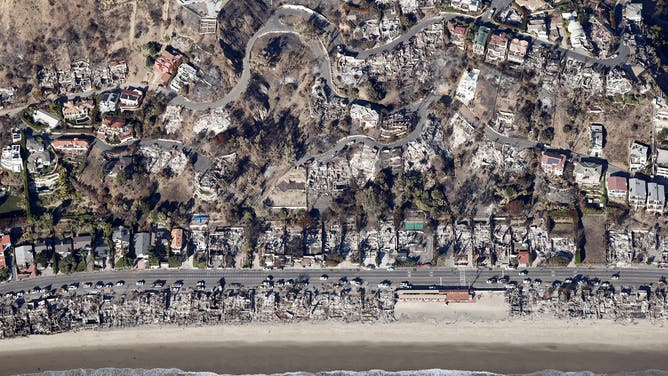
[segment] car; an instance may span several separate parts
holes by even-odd
[[[328,279],[328,278],[327,274],[323,274],[320,276],[320,280],[323,281],[327,281]]]
[[[403,288],[410,288],[412,287],[412,283],[408,281],[403,281],[400,283],[400,287]]]
[[[569,284],[573,283],[573,279],[571,278],[566,278],[564,281],[565,284]]]
[[[90,282],[86,282],[84,285],[85,288],[90,288],[92,287],[92,283]]]
[[[284,286],[285,284],[285,283],[284,279],[278,279],[280,280],[276,281],[276,285],[279,286]]]
[[[136,282],[136,286],[143,286],[145,284],[145,280],[139,280]]]
[[[605,281],[603,282],[602,282],[600,286],[603,288],[607,288],[611,286],[610,283],[611,282]]]
[[[206,286],[206,282],[203,280],[201,280],[197,282],[197,287],[204,288]]]
[[[520,270],[519,275],[523,276],[528,275],[529,271],[528,273],[528,269],[527,271],[526,269],[521,271]]]
[[[108,288],[112,288],[113,286],[114,285],[110,282],[109,282],[105,284],[105,287]]]
[[[492,277],[488,279],[487,279],[486,283],[489,284],[494,284],[498,282],[496,281],[498,281],[496,277]]]
[[[384,280],[378,284],[378,288],[386,288],[390,286],[391,285],[391,281],[387,280]]]
[[[152,285],[153,288],[160,288],[164,287],[164,281],[156,280]]]
[[[95,286],[96,289],[100,289],[104,287],[104,283],[102,281],[98,281]]]
[[[535,279],[534,281],[534,285],[536,285],[537,286],[542,284],[542,280],[540,279]]]
[[[394,266],[390,266],[392,265],[388,266],[387,266],[386,270],[390,271],[394,271],[395,270]]]
[[[25,293],[22,289],[21,291],[17,292],[17,296],[19,297],[23,297]]]
[[[361,278],[357,277],[359,278],[356,278],[350,281],[351,284],[356,286],[360,286],[362,282]]]
[[[32,291],[32,293],[37,293],[41,292],[41,288],[39,286],[35,286]]]
[[[11,292],[7,292],[4,296],[6,297],[4,298],[10,298],[14,296],[14,293],[10,291]]]
[[[274,279],[275,278],[271,275],[268,275],[266,278],[267,281],[270,281]]]
[[[530,284],[532,282],[530,278],[525,278],[523,281],[524,284]]]
[[[293,279],[289,279],[285,281],[285,285],[288,286],[292,286],[294,284],[294,280]]]
[[[613,280],[619,280],[620,278],[620,273],[616,273],[612,275],[611,278]]]
[[[124,286],[125,284],[126,283],[122,280],[119,280],[116,284],[116,286]]]
[[[73,283],[74,284],[70,284],[67,289],[71,291],[74,290],[76,290],[78,288],[77,284]]]

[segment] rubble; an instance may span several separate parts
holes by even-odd
[[[146,168],[149,173],[154,174],[158,174],[166,168],[169,168],[174,174],[179,175],[184,171],[189,161],[187,156],[181,150],[175,149],[170,149],[166,150],[158,145],[142,145],[139,149],[139,153],[143,155]]]
[[[211,109],[209,113],[200,117],[195,123],[193,127],[193,133],[198,134],[203,131],[210,132],[217,134],[221,133],[225,131],[231,127],[231,121],[228,113],[223,109]]]
[[[358,288],[344,284],[332,284],[317,288],[309,287],[307,282],[299,281],[289,283],[267,280],[262,286],[255,288],[217,286],[213,288],[185,289],[176,284],[168,288],[129,291],[120,293],[107,288],[81,293],[64,289],[45,290],[20,297],[14,295],[0,298],[0,338],[9,338],[28,335],[47,334],[94,329],[132,327],[148,325],[214,325],[226,323],[271,322],[295,322],[311,320],[334,320],[348,322],[394,321],[394,291],[387,289],[370,290],[363,286]]]
[[[511,317],[551,318],[562,319],[580,319],[625,321],[638,320],[649,320],[653,322],[661,322],[668,317],[667,292],[665,280],[655,284],[645,285],[638,288],[624,287],[617,289],[613,287],[607,282],[578,275],[569,283],[559,283],[547,284],[527,283],[508,289],[506,293],[506,301],[509,305],[509,313]]]

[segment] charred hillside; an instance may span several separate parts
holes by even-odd
[[[249,0],[247,1],[231,1],[226,4],[219,14],[218,21],[220,28],[220,44],[224,54],[231,62],[236,72],[241,72],[243,68],[242,63],[246,45],[252,36],[267,20],[271,14],[271,10],[264,0]]]

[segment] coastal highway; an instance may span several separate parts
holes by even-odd
[[[635,287],[656,282],[664,276],[668,274],[668,270],[649,268],[636,269],[576,268],[527,268],[528,276],[520,275],[520,270],[456,269],[446,268],[401,268],[396,270],[325,269],[294,269],[272,270],[230,269],[215,270],[183,269],[88,272],[67,275],[47,276],[18,281],[12,281],[0,284],[0,293],[33,289],[35,286],[57,288],[65,284],[80,283],[82,288],[84,283],[91,282],[95,285],[98,281],[115,283],[121,280],[126,283],[123,287],[113,287],[118,290],[132,290],[140,288],[151,288],[152,283],[157,280],[164,280],[167,286],[181,279],[186,287],[194,287],[200,279],[205,281],[208,288],[217,285],[223,277],[226,284],[237,283],[247,286],[257,286],[271,274],[275,282],[280,279],[307,279],[313,284],[334,283],[344,276],[349,280],[360,277],[370,288],[375,288],[377,284],[385,280],[391,281],[395,288],[403,281],[409,281],[415,285],[473,286],[477,288],[488,287],[502,287],[502,284],[486,284],[487,280],[492,277],[508,276],[511,280],[521,284],[525,278],[539,279],[546,283],[580,275],[611,282],[614,287],[631,286]],[[136,286],[137,280],[145,280],[146,284],[142,287]],[[614,273],[619,273],[620,278],[616,281],[611,278]],[[319,279],[325,273],[329,279],[324,282]]]

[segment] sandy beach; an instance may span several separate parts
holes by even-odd
[[[192,371],[209,371],[221,373],[267,373],[297,371],[386,369],[401,370],[437,368],[491,371],[505,373],[524,373],[543,369],[584,370],[603,372],[655,369],[668,369],[668,327],[644,321],[635,323],[616,323],[605,321],[570,321],[526,319],[507,320],[493,296],[482,304],[458,305],[453,308],[436,303],[409,303],[400,305],[397,310],[398,322],[372,324],[328,322],[284,324],[252,324],[236,326],[196,327],[149,327],[59,334],[51,336],[34,336],[0,341],[0,358],[3,374],[82,368],[122,367],[139,368],[176,368]]]

